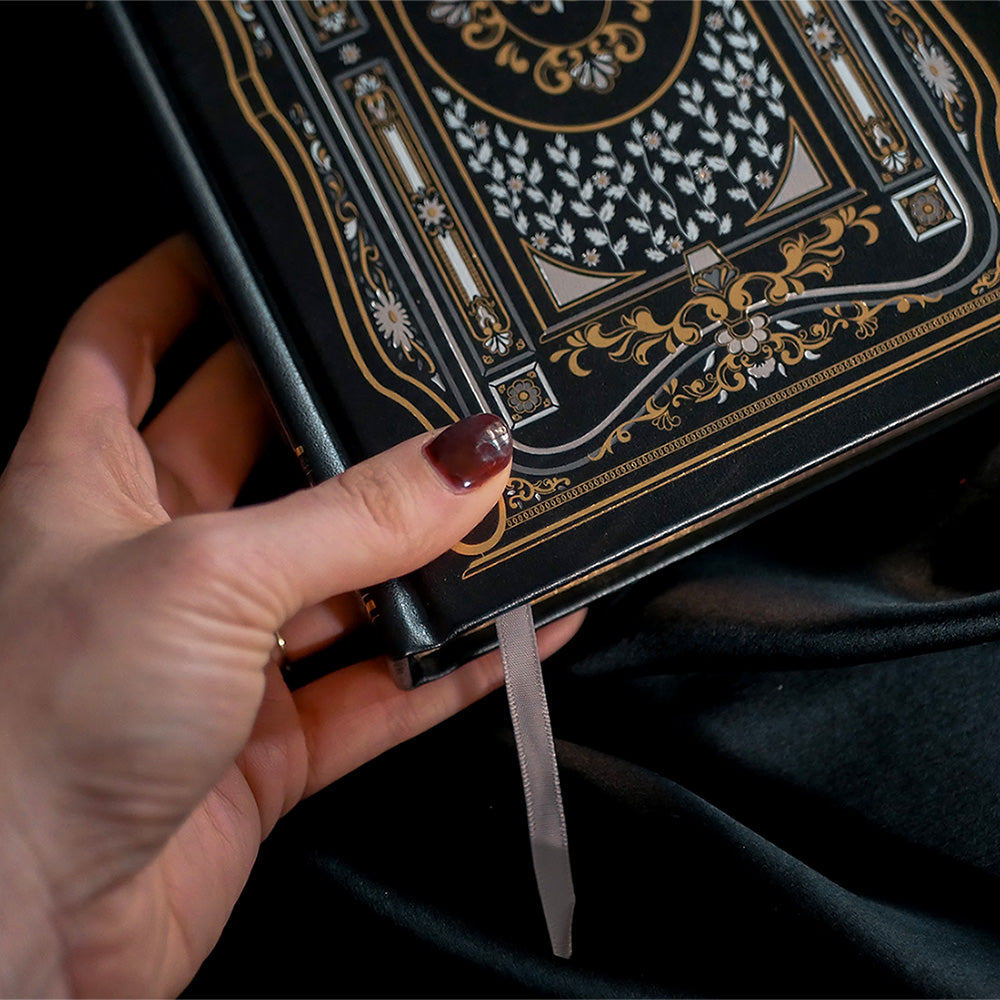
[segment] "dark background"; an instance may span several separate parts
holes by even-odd
[[[1000,996],[1000,755],[996,721],[1000,713],[1000,406],[995,403],[595,608],[581,637],[547,666],[579,898],[575,958],[568,965],[548,957],[528,859],[517,765],[500,696],[359,771],[293,813],[273,835],[222,942],[190,990],[190,996]],[[8,249],[4,295],[3,457],[12,448],[52,343],[88,291],[187,222],[187,213],[95,11],[82,4],[6,4],[4,232]],[[192,357],[222,335],[214,328],[193,342]]]

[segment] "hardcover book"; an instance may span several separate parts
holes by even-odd
[[[998,79],[976,45],[995,29],[995,6],[884,1],[859,4],[535,0],[419,3],[314,0],[124,5],[108,13],[198,214],[202,236],[302,463],[319,480],[412,434],[485,410],[500,414],[511,426],[517,447],[509,485],[490,519],[427,569],[365,595],[404,686],[429,680],[495,643],[496,616],[529,601],[541,623],[680,557],[982,398],[1000,385],[1000,259],[998,255]]]

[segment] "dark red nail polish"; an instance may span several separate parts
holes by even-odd
[[[424,447],[424,453],[435,468],[453,490],[460,492],[476,488],[506,467],[512,456],[513,444],[510,431],[505,422],[493,414],[479,414],[464,419],[446,428]]]

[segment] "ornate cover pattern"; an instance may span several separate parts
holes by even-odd
[[[417,3],[308,0],[277,4],[201,3],[129,8],[134,59],[148,60],[265,299],[311,421],[290,406],[289,425],[308,465],[324,474],[408,435],[484,409],[506,416],[517,443],[514,473],[495,516],[428,570],[371,599],[414,683],[433,676],[490,639],[486,624],[501,610],[531,598],[543,619],[730,530],[843,464],[993,389],[1000,380],[1000,266],[997,123],[1000,82],[978,53],[973,28],[945,4],[885,1],[859,5],[802,0],[786,3],[510,0]],[[291,390],[271,373],[278,399]]]

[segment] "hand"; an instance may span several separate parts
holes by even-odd
[[[503,683],[497,656],[488,656],[413,692],[398,691],[380,660],[354,665],[291,694],[282,682],[274,653],[275,629],[286,633],[291,650],[320,647],[359,622],[351,591],[411,571],[452,546],[493,508],[506,480],[507,452],[496,451],[480,485],[462,489],[449,484],[423,451],[433,433],[407,442],[319,486],[256,507],[229,509],[270,432],[267,405],[235,347],[228,345],[211,358],[141,432],[137,429],[151,401],[157,359],[196,315],[210,281],[191,241],[179,237],[158,248],[95,293],[74,317],[53,355],[28,424],[0,484],[0,633],[3,637],[0,798],[0,987],[8,992],[147,996],[181,991],[212,947],[247,877],[262,838],[293,804],[384,750],[428,728]],[[578,615],[539,633],[543,656],[568,639],[579,622]]]

